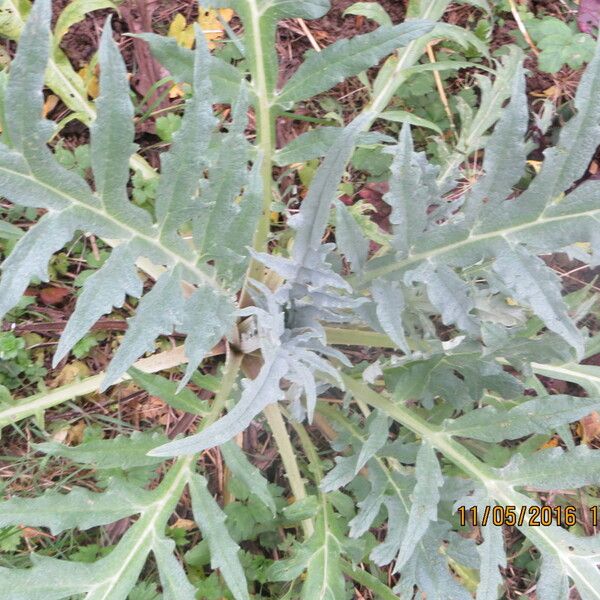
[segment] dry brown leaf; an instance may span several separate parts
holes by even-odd
[[[69,289],[65,288],[51,286],[44,288],[40,291],[39,296],[42,302],[46,304],[52,305],[61,303],[66,297],[70,295],[71,291]]]
[[[579,423],[579,429],[583,444],[588,444],[600,436],[600,414],[597,412],[592,412],[591,414],[583,418]]]

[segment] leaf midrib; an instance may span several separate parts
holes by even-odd
[[[119,220],[106,212],[97,208],[91,204],[86,204],[74,197],[55,187],[32,176],[24,174],[20,172],[0,166],[0,171],[21,179],[30,181],[35,184],[45,188],[68,201],[72,205],[94,213],[110,221],[117,227],[125,230],[130,233],[132,238],[136,238],[141,239],[156,247],[163,253],[172,258],[176,263],[180,263],[197,276],[202,282],[207,284],[214,289],[223,292],[220,287],[214,279],[198,268],[196,263],[188,260],[179,254],[161,244],[158,238],[152,237]],[[60,211],[52,210],[49,212],[62,212]],[[97,198],[96,194],[91,195]]]
[[[511,227],[475,235],[472,230],[467,237],[459,241],[430,250],[410,255],[406,258],[384,266],[366,272],[360,279],[356,277],[350,279],[349,283],[363,285],[370,281],[387,274],[404,269],[418,262],[448,253],[470,245],[495,238],[507,238],[518,232],[541,225],[577,219],[588,216],[598,220],[596,215],[600,215],[600,208],[587,211],[552,217],[546,217],[542,214],[534,220]]]

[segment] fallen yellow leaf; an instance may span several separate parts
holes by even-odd
[[[184,16],[179,12],[174,18],[169,27],[168,36],[176,40],[180,46],[190,49],[192,47],[194,40],[194,30],[192,25],[188,25]]]
[[[198,18],[198,22],[205,35],[209,49],[213,49],[216,45],[213,41],[223,38],[223,26],[219,20],[219,16],[226,22],[230,21],[234,14],[231,9],[223,9],[215,10],[210,9],[206,10],[201,10]]]
[[[55,108],[59,100],[57,96],[53,95],[49,95],[46,99],[44,103],[43,110],[43,114],[44,118]]]
[[[552,438],[546,442],[539,447],[539,450],[550,448],[557,447],[559,443],[557,438]]]
[[[216,45],[215,41],[222,39],[224,35],[224,30],[220,20],[221,19],[228,23],[232,19],[234,12],[230,9],[208,9],[200,11],[197,21],[201,29],[204,33],[209,49],[214,49]],[[184,16],[179,12],[174,18],[169,27],[168,36],[176,40],[180,46],[190,49],[194,43],[195,34],[193,24],[188,25]],[[176,88],[175,94],[176,96],[178,91]]]
[[[171,527],[174,528],[180,528],[186,531],[190,531],[197,528],[195,521],[187,519],[178,518],[175,522]]]
[[[67,432],[67,438],[66,438],[68,445],[73,446],[79,445],[83,440],[84,433],[86,428],[86,423],[82,420],[75,424],[70,427]]]
[[[94,69],[90,68],[90,65],[86,65],[78,71],[79,76],[81,77],[84,82],[88,96],[95,99],[100,95],[99,82],[95,67]]]
[[[90,369],[83,361],[73,361],[65,366],[57,376],[52,381],[50,387],[57,387],[68,384],[80,379],[90,376]]]

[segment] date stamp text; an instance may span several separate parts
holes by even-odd
[[[461,527],[470,524],[477,526],[486,526],[490,524],[497,526],[518,526],[546,527],[552,525],[570,527],[574,526],[578,520],[577,508],[573,506],[541,506],[533,505],[517,507],[513,506],[488,506],[481,509],[476,506],[471,507],[459,506],[457,510]],[[599,523],[600,511],[598,506],[589,507],[590,522],[594,527]]]

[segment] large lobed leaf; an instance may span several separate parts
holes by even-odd
[[[257,178],[248,176],[247,153],[236,154],[229,163],[214,165],[206,163],[206,152],[217,121],[213,116],[210,80],[205,68],[209,55],[199,35],[195,60],[194,96],[187,104],[184,125],[164,159],[157,205],[157,222],[128,200],[129,158],[135,150],[133,116],[126,70],[108,23],[103,32],[99,54],[101,94],[97,101],[97,118],[91,129],[91,151],[95,190],[76,174],[59,165],[46,144],[51,135],[51,125],[41,118],[43,101],[42,90],[50,48],[50,2],[43,0],[36,2],[20,37],[20,43],[7,83],[4,111],[11,115],[0,151],[0,191],[15,203],[43,208],[47,211],[38,224],[24,235],[4,264],[0,290],[0,314],[5,314],[17,301],[32,277],[47,280],[47,262],[77,231],[92,232],[120,244],[108,261],[84,285],[82,295],[60,342],[55,359],[56,365],[100,316],[123,304],[127,295],[142,296],[142,283],[136,273],[135,263],[143,258],[168,268],[154,288],[142,298],[136,317],[132,319],[122,346],[108,370],[104,388],[115,382],[140,355],[152,349],[155,337],[178,330],[189,334],[187,345],[189,362],[187,380],[206,354],[233,324],[230,286],[238,287],[245,262],[245,246],[251,241],[252,229],[249,225],[258,217]],[[196,248],[181,237],[181,228],[208,214],[228,214],[228,229],[213,235],[209,248],[201,247],[206,236],[196,236]],[[232,176],[228,193],[222,196],[219,181],[206,183],[207,198],[198,197],[202,169],[227,169]],[[225,255],[211,250],[223,242],[220,236],[234,235],[237,241]],[[198,287],[190,298],[185,298],[181,284],[185,281]],[[245,116],[238,114],[233,129],[243,127]],[[239,204],[238,195],[245,190],[244,200]]]

